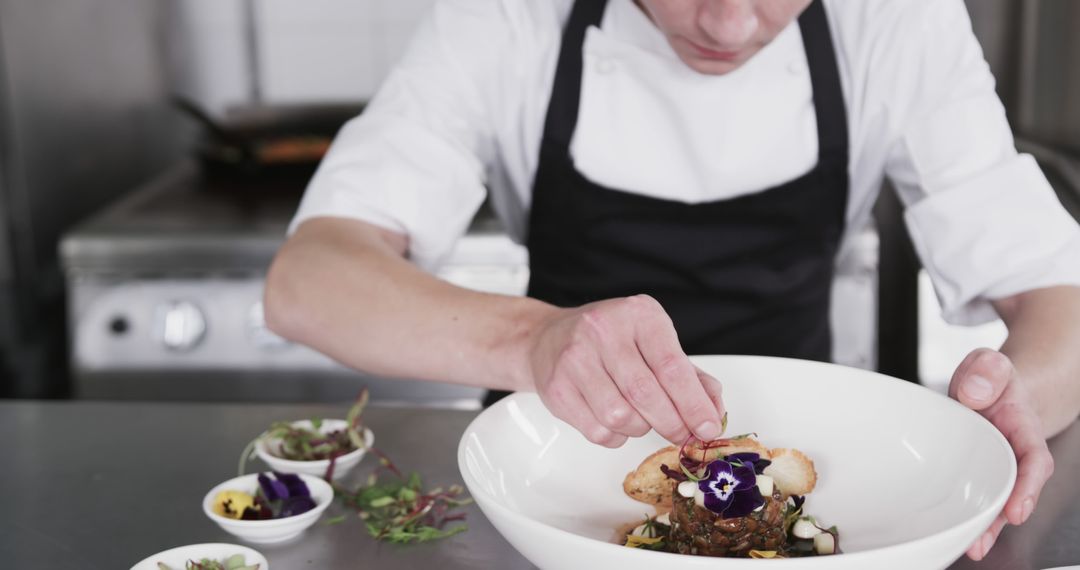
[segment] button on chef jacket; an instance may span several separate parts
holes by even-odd
[[[1080,283],[1080,229],[1061,205],[1032,157],[1018,154],[990,73],[961,0],[823,0],[839,67],[848,120],[850,184],[842,249],[867,222],[885,176],[892,181],[906,207],[905,221],[950,323],[977,324],[997,317],[988,301],[1038,287]],[[488,191],[497,214],[517,241],[524,241],[541,139],[563,31],[573,0],[440,0],[418,27],[408,49],[365,112],[342,129],[309,186],[289,231],[308,219],[325,216],[359,219],[409,236],[409,259],[434,271],[464,231]],[[610,0],[600,26],[586,32],[579,116],[569,150],[576,170],[596,184],[666,200],[701,203],[744,196],[801,177],[818,163],[818,136],[807,60],[798,24],[794,22],[741,68],[722,76],[699,75],[680,61],[661,33],[631,0]]]

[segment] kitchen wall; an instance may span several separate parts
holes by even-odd
[[[369,99],[405,49],[417,22],[435,0],[190,0],[166,0],[169,17],[169,41],[174,90],[216,116],[223,116],[229,107],[254,104],[352,103]]]
[[[60,234],[75,222],[117,197],[179,155],[186,146],[185,125],[169,107],[167,82],[163,67],[163,3],[156,0],[0,0],[0,255],[0,394],[41,397],[60,396],[66,392],[63,283],[57,262],[56,245]]]

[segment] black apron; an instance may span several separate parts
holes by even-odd
[[[782,356],[827,361],[831,357],[830,295],[835,257],[843,231],[848,194],[848,134],[843,94],[829,27],[821,0],[814,0],[799,19],[813,90],[819,145],[818,163],[809,173],[782,185],[736,198],[694,204],[665,200],[610,188],[589,181],[575,169],[569,150],[578,115],[583,63],[582,48],[587,28],[600,25],[607,0],[576,0],[565,29],[535,177],[527,243],[531,274],[527,295],[565,308],[595,301],[644,293],[656,298],[671,317],[686,354],[744,354]],[[490,404],[506,393],[491,392],[485,403]]]

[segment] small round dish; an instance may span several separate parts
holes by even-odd
[[[249,474],[228,480],[216,486],[207,493],[202,502],[204,514],[225,531],[251,543],[268,544],[287,541],[298,536],[317,521],[333,499],[334,493],[332,487],[320,478],[304,474],[297,474],[307,486],[316,505],[313,509],[304,513],[286,518],[265,520],[240,520],[224,517],[213,512],[213,503],[219,492],[229,490],[240,491],[254,495],[258,486],[257,474]]]
[[[159,570],[158,563],[163,563],[174,569],[183,570],[188,560],[198,561],[204,558],[220,561],[237,554],[242,554],[247,565],[258,565],[258,570],[269,570],[270,566],[266,558],[259,552],[248,547],[234,544],[220,543],[205,543],[177,547],[154,554],[144,559],[133,566],[130,570]]]
[[[276,456],[270,450],[277,440],[264,434],[256,442],[255,447],[256,455],[273,470],[282,473],[306,474],[318,477],[323,477],[329,465],[330,460],[304,461],[290,460]],[[335,464],[332,480],[336,481],[342,478],[358,464],[366,453],[366,448],[359,448],[337,458]],[[335,419],[324,419],[318,431],[324,434],[344,429],[349,425],[345,420]],[[374,442],[373,432],[369,428],[364,428],[363,436],[365,447],[370,448]],[[313,427],[310,420],[300,420],[290,423],[295,427],[309,429]]]

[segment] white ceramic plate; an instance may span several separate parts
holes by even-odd
[[[259,570],[269,570],[269,565],[265,557],[257,551],[245,546],[222,543],[207,543],[183,546],[167,550],[150,556],[133,566],[130,570],[158,570],[157,563],[162,562],[177,570],[183,570],[188,560],[198,561],[204,558],[215,559],[220,561],[238,553],[244,555],[246,564],[259,564]]]
[[[621,570],[715,568],[834,568],[838,569],[943,568],[960,556],[1003,507],[1016,477],[1015,457],[1005,439],[989,422],[956,402],[920,386],[873,373],[835,365],[778,358],[734,356],[694,357],[695,364],[721,380],[729,416],[728,435],[755,431],[766,446],[799,448],[815,461],[819,485],[807,499],[805,510],[827,525],[839,526],[842,555],[769,561],[705,558],[631,549],[611,543],[617,526],[639,519],[652,509],[627,497],[621,489],[622,478],[652,452],[667,444],[655,434],[631,441],[615,451],[593,446],[571,427],[553,417],[534,394],[517,394],[500,402],[477,417],[462,436],[458,451],[459,467],[470,492],[491,522],[525,557],[541,568],[617,568]]]

